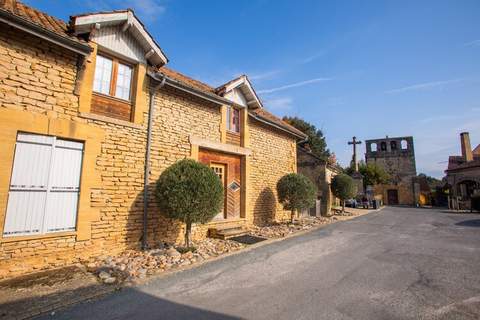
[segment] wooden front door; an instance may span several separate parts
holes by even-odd
[[[392,190],[387,190],[387,193],[388,205],[398,205],[398,190],[394,189],[390,189]]]
[[[242,203],[242,195],[241,156],[235,155],[227,154],[211,150],[199,149],[199,162],[203,163],[209,166],[220,178],[224,187],[224,192],[225,196],[224,201],[225,205],[223,209],[223,215],[219,214],[215,219],[237,219],[241,217]]]
[[[220,220],[225,218],[225,214],[226,196],[225,190],[226,188],[226,165],[224,164],[218,164],[212,163],[210,166],[214,172],[219,178],[221,181],[224,188],[224,206],[220,212],[214,217],[214,220]]]

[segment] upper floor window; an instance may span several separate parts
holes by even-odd
[[[390,142],[391,148],[392,152],[393,151],[397,150],[397,143],[396,141],[392,141]]]
[[[118,60],[106,57],[101,55],[97,55],[96,62],[94,82],[93,89],[95,92],[125,100],[130,100],[133,70],[132,66]]]
[[[387,146],[386,142],[381,142],[380,147],[381,151],[385,151],[387,150]]]
[[[232,132],[239,133],[240,131],[240,110],[237,109],[232,107],[228,107],[227,114],[227,129]]]

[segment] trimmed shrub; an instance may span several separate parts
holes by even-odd
[[[223,206],[224,192],[222,183],[216,174],[207,166],[190,159],[186,159],[177,162],[165,170],[157,180],[155,194],[159,207],[161,213],[170,218],[180,220],[186,224],[185,239],[185,246],[190,248],[191,238],[191,227],[193,223],[205,223],[209,221],[220,212]]]
[[[357,187],[353,179],[349,176],[345,174],[338,174],[332,179],[331,186],[332,193],[341,200],[342,206],[342,211],[345,212],[345,200],[350,199],[356,196],[357,192]]]
[[[292,173],[284,176],[277,182],[277,191],[280,202],[285,210],[291,210],[291,223],[294,222],[295,211],[312,208],[315,204],[317,190],[315,186],[308,178],[300,174]]]

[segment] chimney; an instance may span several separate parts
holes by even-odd
[[[465,162],[468,162],[473,160],[473,155],[471,146],[470,141],[469,134],[468,132],[464,132],[460,134],[461,142],[461,144],[462,156]]]

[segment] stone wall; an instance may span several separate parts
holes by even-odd
[[[81,195],[87,191],[90,221],[79,220],[78,224],[88,223],[88,236],[79,237],[78,232],[42,235],[18,238],[0,238],[0,279],[8,277],[89,260],[95,257],[117,254],[129,248],[140,248],[143,224],[144,164],[147,114],[143,112],[143,121],[127,122],[95,115],[85,111],[79,112],[79,97],[75,94],[77,57],[66,50],[0,24],[0,110],[14,110],[26,116],[36,115],[45,120],[60,119],[68,124],[67,129],[77,126],[100,133],[95,141],[86,140],[86,145],[99,144],[98,152],[94,155],[92,168],[98,173],[98,186],[81,190]],[[153,244],[160,241],[177,242],[183,240],[184,225],[162,217],[156,207],[153,194],[154,184],[163,170],[178,160],[191,156],[190,136],[221,142],[221,114],[220,107],[171,88],[161,88],[156,97],[152,139],[151,172],[149,188],[148,243]],[[291,136],[250,119],[250,146],[253,151],[249,161],[250,167],[247,221],[259,223],[287,218],[289,213],[284,211],[277,202],[276,184],[282,175],[296,171],[296,142]],[[210,225],[193,226],[193,239],[204,237]],[[0,116],[0,128],[15,126]],[[1,141],[13,148],[16,141]],[[73,132],[68,137],[83,140]],[[94,178],[82,175],[82,180],[89,181]],[[5,211],[1,210],[0,217],[1,224]],[[8,161],[4,161],[4,166],[12,166]],[[223,224],[237,223],[228,221]]]
[[[403,205],[414,205],[418,201],[417,188],[414,182],[416,175],[416,168],[414,146],[413,137],[402,137],[388,138],[381,139],[366,140],[366,162],[378,165],[383,168],[390,175],[391,183],[382,185],[375,186],[374,191],[377,196],[381,196],[385,204],[389,204],[387,194],[388,190],[397,190],[398,194],[398,204]],[[381,150],[381,143],[386,145],[386,150]],[[376,144],[376,151],[372,150],[372,144]],[[396,149],[392,149],[392,143],[396,143]],[[402,142],[404,142],[406,148],[402,148]]]
[[[100,256],[118,253],[128,248],[139,247],[141,242],[143,217],[143,181],[146,134],[146,113],[142,125],[78,113],[78,98],[74,93],[76,73],[76,56],[63,49],[10,29],[2,25],[2,33],[0,37],[0,98],[1,108],[21,110],[50,118],[59,118],[105,131],[96,163],[101,177],[101,186],[91,192],[91,206],[99,209],[99,217],[91,223],[91,239],[79,241],[74,232],[67,235],[51,234],[18,239],[10,238],[2,239],[0,243],[0,278],[55,267],[62,266]],[[153,134],[151,182],[150,188],[164,169],[175,162],[190,155],[189,134],[220,142],[220,109],[174,90],[162,89],[157,96]],[[149,227],[149,242],[182,240],[183,226],[160,216],[153,200],[153,192],[150,192]],[[205,228],[193,232],[199,237],[206,235]],[[0,125],[5,125],[0,118]]]
[[[290,212],[284,210],[278,200],[276,189],[276,185],[279,179],[286,174],[296,172],[296,142],[294,138],[278,130],[273,129],[257,121],[250,118],[248,123],[250,132],[250,147],[252,151],[250,158],[249,174],[248,197],[250,212],[247,216],[248,222],[262,225],[271,221],[277,221],[289,219]]]

